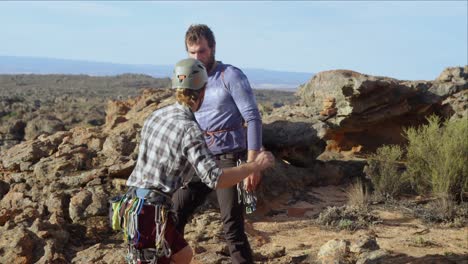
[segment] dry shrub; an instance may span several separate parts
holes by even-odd
[[[443,196],[441,195],[435,199],[435,200],[424,205],[409,206],[412,210],[413,214],[427,223],[436,223],[441,224],[447,227],[453,227],[458,228],[466,226],[468,223],[468,203],[463,203],[457,204],[452,196]]]
[[[344,206],[338,207],[332,206],[334,207],[328,207],[320,214],[316,220],[317,224],[336,229],[341,230],[345,229],[346,230],[354,231],[360,229],[365,229],[377,222],[378,218],[370,213],[369,210],[352,206]]]
[[[356,183],[352,184],[346,193],[348,198],[348,205],[353,206],[359,208],[367,208],[370,199],[369,198],[368,191],[359,178],[356,182]]]
[[[402,163],[399,161],[402,159],[403,151],[399,145],[386,145],[377,149],[376,153],[371,155],[368,160],[368,164],[363,171],[367,174],[366,175],[371,181],[377,196],[388,198],[392,198],[400,194],[407,181],[402,171]]]
[[[467,138],[468,132],[468,120],[465,118],[452,121],[448,120],[442,123],[437,116],[432,116],[427,119],[429,124],[415,128],[412,127],[405,130],[405,136],[408,140],[407,153],[407,174],[412,184],[418,192],[423,194],[430,193],[444,197],[458,197],[463,198],[464,193],[468,192],[468,142]]]

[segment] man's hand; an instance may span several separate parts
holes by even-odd
[[[254,161],[254,162],[258,167],[258,171],[261,171],[265,169],[274,165],[274,157],[272,153],[268,151],[261,151],[256,157]]]
[[[256,190],[258,186],[261,181],[262,175],[260,172],[257,172],[250,175],[246,178],[244,180],[244,186],[246,190],[246,191],[251,192]]]
[[[255,163],[255,164],[259,170],[251,174],[246,178],[244,180],[244,187],[246,191],[251,192],[255,190],[258,186],[261,181],[262,175],[260,171],[263,170],[268,167],[272,166],[274,163],[274,158],[271,152],[259,151],[261,152],[253,151],[249,151],[248,156],[249,160],[252,160],[249,162]]]

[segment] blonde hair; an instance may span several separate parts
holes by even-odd
[[[199,90],[193,90],[189,89],[177,88],[176,91],[176,99],[179,103],[189,107],[194,104],[198,99],[200,95],[203,88]]]

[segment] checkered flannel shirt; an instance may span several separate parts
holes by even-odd
[[[217,165],[206,145],[203,133],[198,125],[192,112],[189,108],[178,103],[159,109],[152,113],[146,120],[141,132],[141,142],[139,148],[138,160],[134,169],[127,181],[127,185],[142,188],[156,188],[166,193],[171,194],[196,173],[204,183],[211,188],[215,188],[222,171]]]

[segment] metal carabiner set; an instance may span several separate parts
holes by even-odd
[[[257,202],[257,198],[256,195],[254,191],[250,192],[247,191],[244,186],[243,181],[242,181],[237,184],[238,198],[238,202],[244,204],[246,209],[246,213],[249,214],[253,213],[256,209]],[[243,163],[244,163],[240,158],[237,162],[237,166],[239,166]]]

